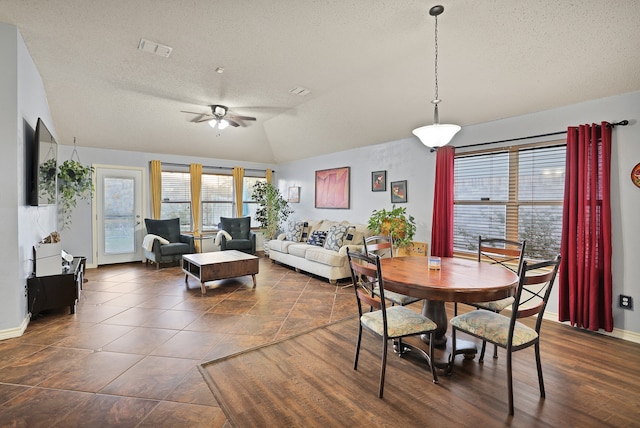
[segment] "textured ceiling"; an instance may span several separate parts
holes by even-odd
[[[283,162],[410,137],[412,128],[431,123],[434,91],[434,20],[427,12],[434,4],[444,4],[445,12],[439,18],[439,73],[441,122],[469,125],[640,90],[640,8],[636,0],[537,0],[453,0],[437,3],[409,0],[126,0],[0,0],[0,22],[17,25],[42,77],[59,143],[83,146],[270,163]],[[227,104],[233,113],[257,117],[257,121],[220,131],[190,121],[195,117],[180,110],[206,113],[210,104]],[[174,48],[168,59],[136,49],[141,37]],[[312,92],[303,98],[287,92],[298,85]],[[224,67],[224,74],[215,73],[216,67]]]

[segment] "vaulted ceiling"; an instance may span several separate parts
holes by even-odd
[[[442,4],[446,10],[439,18],[439,86],[441,122],[469,125],[640,90],[640,8],[636,0],[535,0],[452,0],[431,3],[412,0],[137,0],[0,0],[0,22],[17,25],[43,80],[59,143],[83,146],[270,163],[278,163],[410,137],[412,129],[432,122],[434,89],[434,19],[427,13],[432,5]],[[257,118],[220,131],[192,120],[199,115],[181,112],[209,113],[211,104],[226,104],[232,113]],[[138,50],[141,38],[173,48],[168,58]],[[311,92],[304,96],[289,93],[294,88],[306,88]]]

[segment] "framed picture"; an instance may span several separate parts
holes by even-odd
[[[371,179],[371,190],[375,192],[386,191],[386,171],[373,171]]]
[[[345,209],[349,209],[350,197],[350,167],[337,168],[315,171],[315,208]]]
[[[295,203],[299,203],[300,201],[300,187],[298,186],[288,187],[288,202]]]
[[[407,203],[407,180],[400,181],[391,182],[391,203]]]

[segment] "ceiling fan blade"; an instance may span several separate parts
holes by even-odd
[[[200,114],[202,115],[192,120],[191,122],[198,123],[207,122],[213,119],[213,116],[206,114]]]
[[[226,120],[229,124],[230,125],[234,127],[239,127],[240,125],[239,123],[231,119],[227,116],[223,119]]]
[[[206,113],[199,112],[185,111],[181,111],[179,112],[185,113],[199,115],[205,114]]]
[[[256,119],[255,117],[243,116],[241,116],[233,114],[229,114],[225,117],[230,117],[236,120],[245,121],[255,121]]]

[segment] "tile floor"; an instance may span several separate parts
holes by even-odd
[[[252,287],[252,277],[212,282],[206,295],[201,294],[199,284],[190,278],[190,288],[186,289],[184,275],[179,267],[156,268],[139,263],[105,266],[88,270],[76,313],[70,316],[68,308],[41,314],[33,318],[22,337],[0,341],[0,426],[47,427],[223,427],[226,419],[197,369],[198,364],[285,337],[357,313],[352,289],[299,273],[261,258],[256,289]]]

